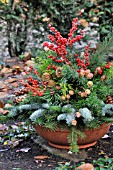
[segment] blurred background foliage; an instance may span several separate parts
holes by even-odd
[[[43,31],[48,32],[47,24],[51,23],[59,30],[64,37],[66,37],[68,32],[71,27],[71,22],[73,18],[77,17],[81,20],[82,18],[82,23],[83,27],[87,27],[87,22],[91,23],[90,22],[99,24],[99,27],[94,28],[99,32],[101,41],[105,36],[106,36],[112,31],[113,23],[113,1],[111,0],[61,0],[54,1],[52,0],[36,0],[38,1],[30,0],[0,0],[0,19],[6,22],[7,23],[6,30],[8,42],[8,47],[10,56],[12,57],[21,55],[25,50],[26,45],[28,40],[28,31],[30,27],[31,27],[39,32],[40,33],[34,36],[36,36],[43,39],[44,35]]]

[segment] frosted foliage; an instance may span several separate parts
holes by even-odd
[[[105,114],[113,115],[113,104],[106,104],[102,109],[102,116],[105,116]]]
[[[57,118],[58,121],[62,120],[66,120],[66,118],[67,114],[65,112],[64,114],[60,114]]]
[[[36,121],[36,119],[40,117],[43,113],[44,109],[40,109],[36,110],[36,111],[32,113],[30,117],[31,121]]]
[[[94,119],[91,114],[91,111],[87,108],[83,108],[79,109],[79,111],[80,113],[83,118],[83,120],[84,122],[91,121]]]

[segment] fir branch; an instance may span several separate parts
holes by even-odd
[[[85,138],[85,136],[84,132],[83,132],[79,130],[74,127],[71,127],[70,132],[68,136],[68,142],[70,145],[70,150],[73,152],[77,153],[79,149],[79,147],[77,143],[78,139],[79,136],[81,139]]]
[[[100,44],[97,49],[96,53],[99,55],[101,55],[105,54],[110,51],[110,50],[113,45],[113,36],[111,33],[111,36],[107,37],[105,37],[104,41],[100,43]]]
[[[111,117],[112,118],[106,117],[102,117],[102,121],[108,123],[112,123],[113,122],[113,118]]]
[[[110,38],[110,36],[105,38],[103,42],[97,43],[99,44],[95,53],[92,53],[92,55],[90,55],[90,64],[91,62],[90,66],[93,67],[90,69],[95,70],[96,67],[98,66],[102,66],[103,64],[107,59],[107,55],[110,51],[113,46],[113,36],[112,34]]]

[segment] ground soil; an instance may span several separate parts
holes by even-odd
[[[36,169],[45,170],[54,170],[56,166],[57,167],[59,163],[62,163],[69,162],[69,160],[67,160],[55,155],[53,155],[42,149],[38,144],[34,143],[34,136],[31,135],[31,137],[29,139],[25,140],[18,146],[14,148],[9,148],[8,150],[0,152],[0,170],[14,170],[12,169],[19,170],[38,170]],[[109,136],[110,137],[99,140],[96,145],[88,149],[86,149],[87,155],[87,159],[84,160],[84,162],[88,162],[92,163],[93,160],[96,160],[101,157],[108,157],[113,158],[113,129],[112,125],[108,134]],[[39,160],[35,161],[34,156],[41,156],[39,155],[48,156],[48,158],[46,159]],[[17,152],[17,151],[22,148],[29,148],[31,149],[27,152]],[[5,149],[5,146],[1,145],[0,147],[1,149]],[[73,165],[77,163],[71,162],[72,166]],[[19,168],[21,169],[16,169]]]

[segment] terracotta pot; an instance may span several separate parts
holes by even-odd
[[[47,128],[41,127],[43,126],[35,125],[34,127],[37,133],[43,138],[48,141],[48,143],[52,146],[57,147],[55,148],[69,149],[69,146],[67,138],[69,133],[69,131],[68,130],[64,130],[58,129],[60,130],[53,131]],[[92,129],[94,130],[89,129],[85,129],[84,132],[85,134],[85,138],[83,139],[82,140],[79,136],[78,139],[77,143],[79,147],[80,148],[87,148],[92,146],[96,144],[96,142],[108,132],[110,127],[110,124],[104,124],[106,123],[102,124],[99,128]]]

